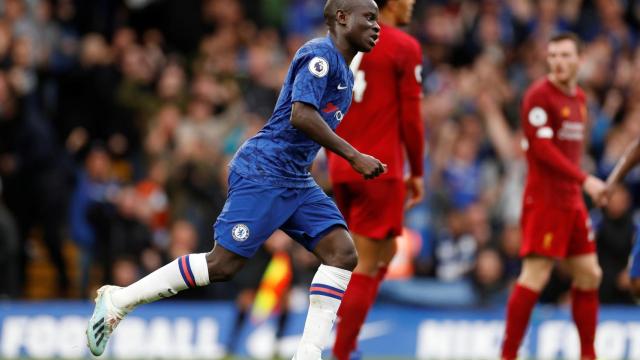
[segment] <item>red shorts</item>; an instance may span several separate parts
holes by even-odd
[[[584,206],[572,209],[565,209],[532,205],[524,207],[522,217],[523,241],[520,252],[521,257],[529,255],[538,255],[556,258],[564,258],[593,253],[597,250],[591,226],[591,221]]]
[[[334,183],[333,189],[336,202],[345,219],[350,230],[354,233],[374,239],[385,239],[389,237],[401,235],[402,231],[406,188],[404,181],[395,179],[385,179],[383,180],[375,180],[352,182]]]

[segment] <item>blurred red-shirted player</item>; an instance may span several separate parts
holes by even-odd
[[[598,294],[601,272],[595,253],[596,248],[587,211],[582,196],[582,188],[595,200],[601,199],[605,191],[605,184],[600,180],[580,170],[587,117],[585,95],[577,85],[577,75],[580,58],[580,41],[574,34],[564,33],[551,38],[547,48],[548,76],[534,83],[526,92],[522,105],[521,120],[526,139],[524,144],[528,165],[528,174],[523,201],[522,230],[524,235],[520,254],[524,258],[522,270],[507,305],[505,335],[502,350],[502,359],[515,359],[532,311],[540,292],[547,283],[556,259],[563,259],[571,270],[572,278],[572,313],[580,337],[582,359],[595,359],[594,340],[597,321]]]
[[[388,171],[377,179],[365,181],[362,176],[353,171],[348,163],[337,156],[329,155],[329,169],[336,201],[351,230],[359,256],[358,264],[354,271],[338,313],[337,336],[333,351],[334,356],[339,360],[348,360],[351,351],[355,349],[357,336],[369,310],[377,295],[378,287],[395,252],[395,237],[401,234],[405,206],[412,206],[421,201],[424,193],[423,178],[423,163],[424,131],[420,114],[422,53],[419,43],[414,38],[394,27],[410,23],[414,0],[375,0],[380,10],[379,20],[381,27],[380,37],[373,51],[365,55],[359,53],[350,64],[355,76],[354,93],[352,106],[337,130],[338,134],[361,151],[368,152],[388,165]],[[406,152],[410,169],[410,177],[404,181],[404,161]],[[407,189],[411,198],[406,202]]]

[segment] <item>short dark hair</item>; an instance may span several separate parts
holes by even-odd
[[[374,0],[380,10],[382,9],[387,5],[388,1],[389,0]]]
[[[573,41],[575,45],[578,52],[579,53],[581,53],[583,45],[581,40],[578,35],[572,32],[562,32],[555,34],[549,39],[549,43],[559,42],[562,41],[566,40]]]

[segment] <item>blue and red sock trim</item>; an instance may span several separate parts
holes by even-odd
[[[196,286],[195,278],[191,269],[189,259],[189,255],[186,255],[179,258],[178,261],[180,272],[184,281],[189,288],[195,288]]]
[[[310,295],[319,295],[326,296],[340,300],[344,297],[344,291],[324,284],[315,283],[311,284],[310,291]]]

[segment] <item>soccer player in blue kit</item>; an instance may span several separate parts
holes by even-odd
[[[183,290],[230,279],[276,229],[281,229],[316,255],[321,262],[310,287],[310,303],[303,334],[294,359],[299,360],[318,360],[328,340],[343,295],[357,261],[357,254],[343,218],[333,202],[319,187],[310,175],[309,169],[321,146],[348,160],[354,170],[371,180],[386,171],[386,165],[373,157],[359,152],[336,134],[334,130],[348,109],[352,98],[353,76],[348,66],[358,51],[368,52],[374,47],[380,28],[377,22],[378,8],[373,0],[327,0],[324,15],[329,31],[327,36],[309,41],[298,50],[291,64],[272,116],[261,131],[239,149],[230,165],[228,199],[214,226],[215,245],[212,252],[182,256],[127,287],[105,286],[99,289],[94,310],[86,331],[89,349],[96,356],[104,352],[108,339],[119,322],[138,305],[172,296]]]
[[[640,162],[640,138],[631,144],[617,163],[614,169],[607,179],[607,186],[609,190],[605,193],[610,194],[612,186],[622,180],[630,170]],[[631,293],[636,300],[640,301],[640,233],[638,233],[630,255],[629,274],[631,281]],[[601,206],[606,205],[606,198],[602,198],[598,201]]]

